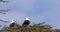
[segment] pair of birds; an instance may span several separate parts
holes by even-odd
[[[28,18],[26,18],[22,25],[22,26],[26,26],[30,24],[30,19]],[[13,19],[10,25],[10,27],[14,27],[14,26],[16,23],[15,19],[14,21]]]

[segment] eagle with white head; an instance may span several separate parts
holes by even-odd
[[[12,20],[10,26],[10,27],[14,27],[15,23],[15,20]]]
[[[29,22],[30,19],[26,17],[25,21],[23,22],[22,26],[26,26],[30,24],[30,20]]]

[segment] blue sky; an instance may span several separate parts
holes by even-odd
[[[2,14],[0,14],[0,19],[6,20],[11,22],[12,19],[15,19],[17,22],[18,23],[21,25],[25,19],[25,17],[26,17],[30,18],[31,24],[37,23],[46,22],[48,24],[52,25],[53,26],[57,26],[53,28],[60,28],[60,24],[59,26],[60,22],[60,0],[8,0],[11,2],[7,3],[0,3],[0,9],[11,9],[11,11],[10,11],[4,15]],[[4,23],[0,22],[1,25],[9,25],[9,23]]]

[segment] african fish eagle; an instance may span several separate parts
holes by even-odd
[[[10,27],[14,27],[15,23],[15,20],[12,20],[10,26]]]
[[[22,26],[26,26],[30,24],[30,21],[29,20],[31,19],[27,18],[26,18],[22,25]]]

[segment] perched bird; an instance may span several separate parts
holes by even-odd
[[[15,19],[14,21],[13,19],[10,25],[10,27],[14,27],[15,23]]]
[[[22,26],[26,26],[30,24],[30,20],[29,22],[30,19],[26,18],[22,25]]]

